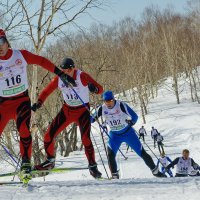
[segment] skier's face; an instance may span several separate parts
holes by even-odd
[[[113,100],[105,101],[106,106],[111,109],[112,108],[114,107],[114,102],[115,104],[114,99],[111,99]]]
[[[9,47],[8,48],[8,44],[5,39],[6,38],[0,38],[0,56],[5,56],[7,52]]]
[[[183,152],[183,154],[182,155],[184,159],[188,159],[189,157],[189,153],[187,152]]]
[[[67,69],[63,69],[64,73],[70,76],[73,76],[74,72],[74,68],[69,68]]]

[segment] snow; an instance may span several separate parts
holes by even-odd
[[[19,200],[23,199],[30,200],[34,199],[47,200],[63,200],[74,199],[83,200],[90,199],[113,200],[111,199],[127,200],[131,199],[138,200],[166,200],[175,200],[179,199],[184,200],[199,200],[200,192],[200,178],[196,177],[180,178],[165,178],[160,179],[153,176],[142,160],[135,153],[130,151],[126,154],[126,145],[122,144],[121,149],[128,158],[126,161],[119,153],[117,160],[118,160],[121,176],[121,180],[94,180],[89,174],[88,170],[70,171],[63,173],[51,174],[45,177],[45,181],[43,177],[31,179],[29,188],[24,188],[19,185],[0,185],[0,197],[4,200]],[[177,105],[175,97],[171,89],[171,79],[168,78],[161,87],[158,92],[158,97],[152,100],[148,107],[150,112],[146,117],[148,124],[144,125],[149,134],[146,137],[146,142],[158,156],[158,149],[153,149],[153,142],[150,136],[151,125],[159,130],[164,137],[165,151],[172,160],[181,154],[182,149],[187,148],[191,151],[191,156],[196,162],[200,164],[200,159],[199,155],[200,147],[200,133],[199,135],[200,113],[199,105],[195,102],[191,102],[187,83],[182,80],[182,91],[180,97],[181,104]],[[56,167],[87,167],[87,161],[84,152],[77,151],[72,153],[66,158],[62,157],[58,157],[56,163]],[[92,128],[92,132],[96,140],[109,174],[110,175],[101,139],[96,128]],[[103,177],[107,177],[96,148],[96,157],[100,171],[103,173]],[[9,170],[14,171],[7,165],[0,164],[0,172],[4,173]],[[135,127],[137,131],[142,124],[141,116],[139,121]],[[144,144],[144,147],[156,163],[156,159]],[[10,181],[12,177],[0,178],[0,182],[5,181]],[[176,170],[172,170],[174,174]],[[138,114],[139,112],[136,107]]]

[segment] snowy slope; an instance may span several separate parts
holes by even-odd
[[[115,199],[123,199],[127,200],[132,199],[136,200],[165,199],[177,200],[179,198],[183,200],[200,200],[200,178],[172,178],[162,179],[154,178],[149,170],[138,156],[129,150],[127,154],[129,160],[124,160],[118,153],[118,160],[122,179],[109,181],[104,180],[100,181],[95,180],[89,175],[88,170],[74,171],[58,174],[50,174],[45,179],[41,178],[32,179],[30,188],[23,188],[20,186],[0,186],[0,198],[6,200],[30,199],[53,200],[77,199],[81,200],[92,199],[104,199],[108,200]],[[151,101],[149,106],[150,112],[147,116],[147,125],[145,125],[149,135],[146,138],[147,143],[153,148],[153,144],[149,134],[151,126],[155,126],[165,136],[165,149],[167,154],[173,159],[180,155],[183,148],[187,148],[191,150],[191,155],[196,162],[200,164],[200,159],[199,155],[200,147],[200,135],[199,131],[200,119],[200,113],[199,104],[190,102],[187,84],[184,85],[184,89],[181,95],[181,104],[177,106],[176,100],[173,94],[169,89],[172,80],[167,79],[159,91],[158,97]],[[66,158],[57,158],[56,166],[60,167],[87,167],[87,162],[84,153],[76,151]],[[108,170],[105,154],[103,150],[103,146],[97,129],[93,128],[92,132],[94,135],[103,156],[104,161]],[[96,156],[100,170],[105,178],[106,175],[96,149]],[[5,173],[7,166],[0,165],[0,172]],[[136,130],[143,124],[140,119],[136,126]],[[12,179],[10,176],[9,178],[0,178],[0,181],[8,181]],[[123,144],[121,148],[124,153],[126,153],[126,146]],[[157,155],[159,150],[153,149]],[[152,155],[151,152],[147,151]],[[155,157],[153,157],[155,162]]]

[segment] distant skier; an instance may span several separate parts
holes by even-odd
[[[175,177],[187,177],[189,175],[195,176],[199,176],[200,175],[198,170],[200,169],[198,164],[191,158],[189,156],[190,153],[188,149],[184,149],[182,152],[182,156],[180,157],[178,157],[168,165],[166,169],[168,170],[176,165],[176,173]],[[196,173],[197,174],[191,174],[195,169]]]
[[[143,125],[139,130],[139,139],[143,138],[142,139],[145,143],[145,135],[147,135],[146,131]]]
[[[157,128],[156,130],[153,126],[151,132],[151,136],[154,141],[154,148],[156,148],[156,144],[157,140],[156,140],[158,133]]]
[[[159,133],[158,132],[156,139],[158,147],[158,149],[160,153],[161,154],[165,154],[164,149],[163,145],[164,147],[163,140],[164,140],[163,136]]]
[[[116,156],[121,144],[124,142],[128,144],[144,161],[151,170],[154,176],[161,177],[167,177],[161,173],[158,168],[154,163],[150,155],[145,151],[132,126],[137,122],[138,118],[137,114],[126,104],[120,101],[115,99],[112,91],[105,91],[103,95],[104,104],[98,108],[98,110],[94,118],[93,122],[101,116],[105,119],[105,123],[110,127],[108,147],[107,146],[108,152],[109,165],[113,178],[119,178],[119,175],[117,167]]]
[[[95,154],[92,142],[90,136],[91,125],[90,120],[90,113],[85,106],[86,105],[89,109],[89,92],[96,94],[102,94],[103,90],[102,86],[95,81],[90,75],[76,68],[74,62],[71,58],[65,58],[62,62],[60,66],[64,73],[68,75],[74,79],[76,83],[76,86],[71,88],[69,85],[68,87],[64,84],[63,84],[59,77],[55,77],[49,84],[41,93],[38,98],[38,102],[32,106],[32,110],[35,111],[40,108],[46,99],[54,90],[59,89],[62,93],[64,99],[64,103],[60,111],[50,125],[44,136],[44,145],[45,151],[47,155],[47,160],[39,165],[34,166],[38,170],[45,170],[52,169],[55,165],[55,148],[54,148],[56,136],[60,133],[70,124],[74,122],[79,125],[81,135],[81,139],[83,144],[85,148],[85,153],[88,160],[88,166],[90,173],[93,177],[97,178],[101,177],[101,172],[99,172],[95,158]],[[80,96],[83,101],[84,101],[85,105],[84,106],[77,94]],[[72,89],[72,88],[78,93],[76,94]]]
[[[161,157],[159,159],[157,163],[157,167],[159,167],[160,164],[161,168],[161,171],[164,175],[166,173],[166,168],[169,164],[170,163],[173,161],[167,156],[163,153],[161,153]],[[173,178],[173,174],[171,170],[169,169],[167,172],[171,178],[172,176]]]

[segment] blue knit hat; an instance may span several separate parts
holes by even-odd
[[[112,91],[105,91],[102,96],[102,97],[104,101],[108,101],[114,99],[114,96]]]

